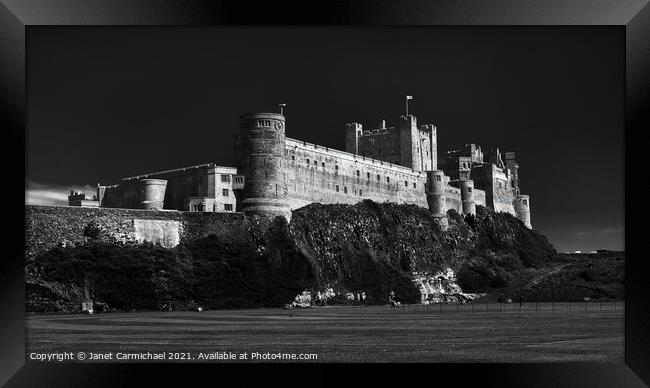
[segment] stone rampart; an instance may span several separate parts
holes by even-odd
[[[78,245],[93,239],[116,243],[136,243],[149,242],[172,248],[187,239],[193,239],[210,234],[214,234],[225,239],[230,239],[233,235],[248,236],[251,229],[263,222],[262,218],[238,213],[188,212],[106,208],[90,208],[58,206],[25,205],[25,252],[27,257],[32,257],[60,245]]]
[[[286,138],[287,158],[287,189],[292,209],[300,207],[312,202],[325,203],[341,203],[352,204],[367,199],[379,202],[409,203],[427,207],[424,186],[426,182],[426,173],[414,171],[409,168],[293,139]]]

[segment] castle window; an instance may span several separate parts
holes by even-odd
[[[314,161],[314,166],[316,166],[317,168],[318,162],[316,161]]]
[[[441,176],[437,175],[436,176],[436,181],[440,182],[441,180]]]
[[[363,194],[363,193],[362,189],[359,189],[359,196],[362,196]]]
[[[346,186],[344,186],[344,193],[346,193],[346,195],[348,191]]]
[[[336,192],[339,192],[339,185],[336,185],[335,188]]]
[[[390,183],[390,179],[391,178],[387,177],[386,178],[387,183]]]
[[[369,139],[369,144],[372,146],[376,145],[375,144],[375,139]]]
[[[221,176],[221,181],[224,182],[230,183],[229,182],[231,181],[230,176],[231,175],[227,175],[223,174]]]
[[[230,196],[229,195],[229,190],[227,189],[222,189],[222,195],[226,197]]]
[[[416,188],[416,184],[415,181],[413,184],[413,188]]]
[[[406,180],[405,182],[405,186],[407,187],[408,186],[408,182]]]
[[[527,205],[527,200],[524,199],[523,201],[523,205]]]
[[[295,155],[292,155],[291,157],[292,161],[295,161]]]
[[[370,177],[370,172],[367,172],[367,178],[369,181]]]
[[[468,193],[471,193],[472,192],[472,188],[470,187],[468,187],[467,190]]]
[[[360,175],[360,170],[356,170],[356,174],[358,178]]]
[[[321,166],[324,170],[325,166],[325,163],[323,162],[322,161]]]
[[[380,181],[380,176],[381,175],[377,174],[377,181]]]
[[[309,165],[310,164],[310,160],[308,159],[306,159],[306,164]]]
[[[335,170],[338,171],[339,170],[339,166],[337,165],[335,165]]]
[[[233,205],[231,204],[224,204],[224,210],[227,211],[232,211],[233,209]]]

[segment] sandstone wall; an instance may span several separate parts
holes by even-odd
[[[357,154],[370,157],[376,159],[394,162],[399,161],[401,157],[400,140],[400,136],[399,129],[392,127],[393,128],[377,129],[369,131],[364,131],[362,135],[358,137],[358,150]]]
[[[265,221],[255,216],[248,216],[238,213],[188,212],[140,210],[132,209],[92,208],[53,206],[25,205],[25,251],[27,258],[46,251],[60,244],[73,245],[84,243],[91,239],[121,243],[133,243],[150,242],[172,247],[187,239],[197,238],[212,233],[229,240],[234,236],[249,236],[250,230]]]
[[[514,207],[514,197],[511,189],[504,187],[497,187],[499,186],[493,188],[492,202],[493,208],[496,212],[506,212],[515,216],[516,214]]]
[[[378,202],[390,202],[414,204],[427,208],[425,192],[426,172],[416,172],[409,168],[293,139],[286,137],[287,172],[287,199],[293,210],[313,202],[327,204],[333,203],[352,204],[368,199]],[[447,208],[462,212],[462,203],[459,189],[447,185],[445,191]],[[474,189],[476,205],[486,206],[486,193],[482,190]]]
[[[486,206],[486,194],[484,190],[482,190],[474,188],[474,198],[476,205]]]
[[[365,199],[370,199],[376,202],[391,202],[415,204],[427,208],[424,186],[426,182],[426,173],[415,172],[411,169],[381,161],[293,139],[286,138],[287,156],[287,197],[294,209],[312,202],[353,204]]]
[[[446,186],[445,190],[446,204],[446,210],[452,209],[456,210],[458,213],[462,214],[462,207],[461,194],[460,189],[450,186]]]

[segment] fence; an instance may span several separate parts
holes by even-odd
[[[570,312],[595,312],[622,311],[626,308],[623,301],[591,301],[589,302],[524,302],[520,307],[520,303],[455,303],[403,305],[399,307],[390,307],[391,311],[398,312],[421,313],[517,313]]]

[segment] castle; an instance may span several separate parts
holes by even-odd
[[[486,155],[474,143],[438,156],[437,149],[437,127],[431,124],[418,125],[415,115],[403,115],[396,126],[387,127],[383,120],[377,128],[365,130],[359,122],[346,125],[346,150],[342,151],[290,138],[285,136],[285,115],[276,113],[251,113],[240,116],[240,132],[234,137],[237,167],[224,167],[211,163],[123,178],[119,184],[107,186],[98,184],[96,194],[91,201],[82,193],[70,192],[69,205],[74,206],[151,209],[202,212],[241,212],[291,218],[291,210],[316,202],[326,204],[338,203],[351,204],[367,199],[379,202],[407,203],[429,208],[433,215],[444,223],[447,209],[454,209],[462,214],[475,214],[477,204],[515,215],[531,229],[529,196],[520,194],[518,168],[514,152],[506,152],[503,156],[498,149],[490,149]]]

